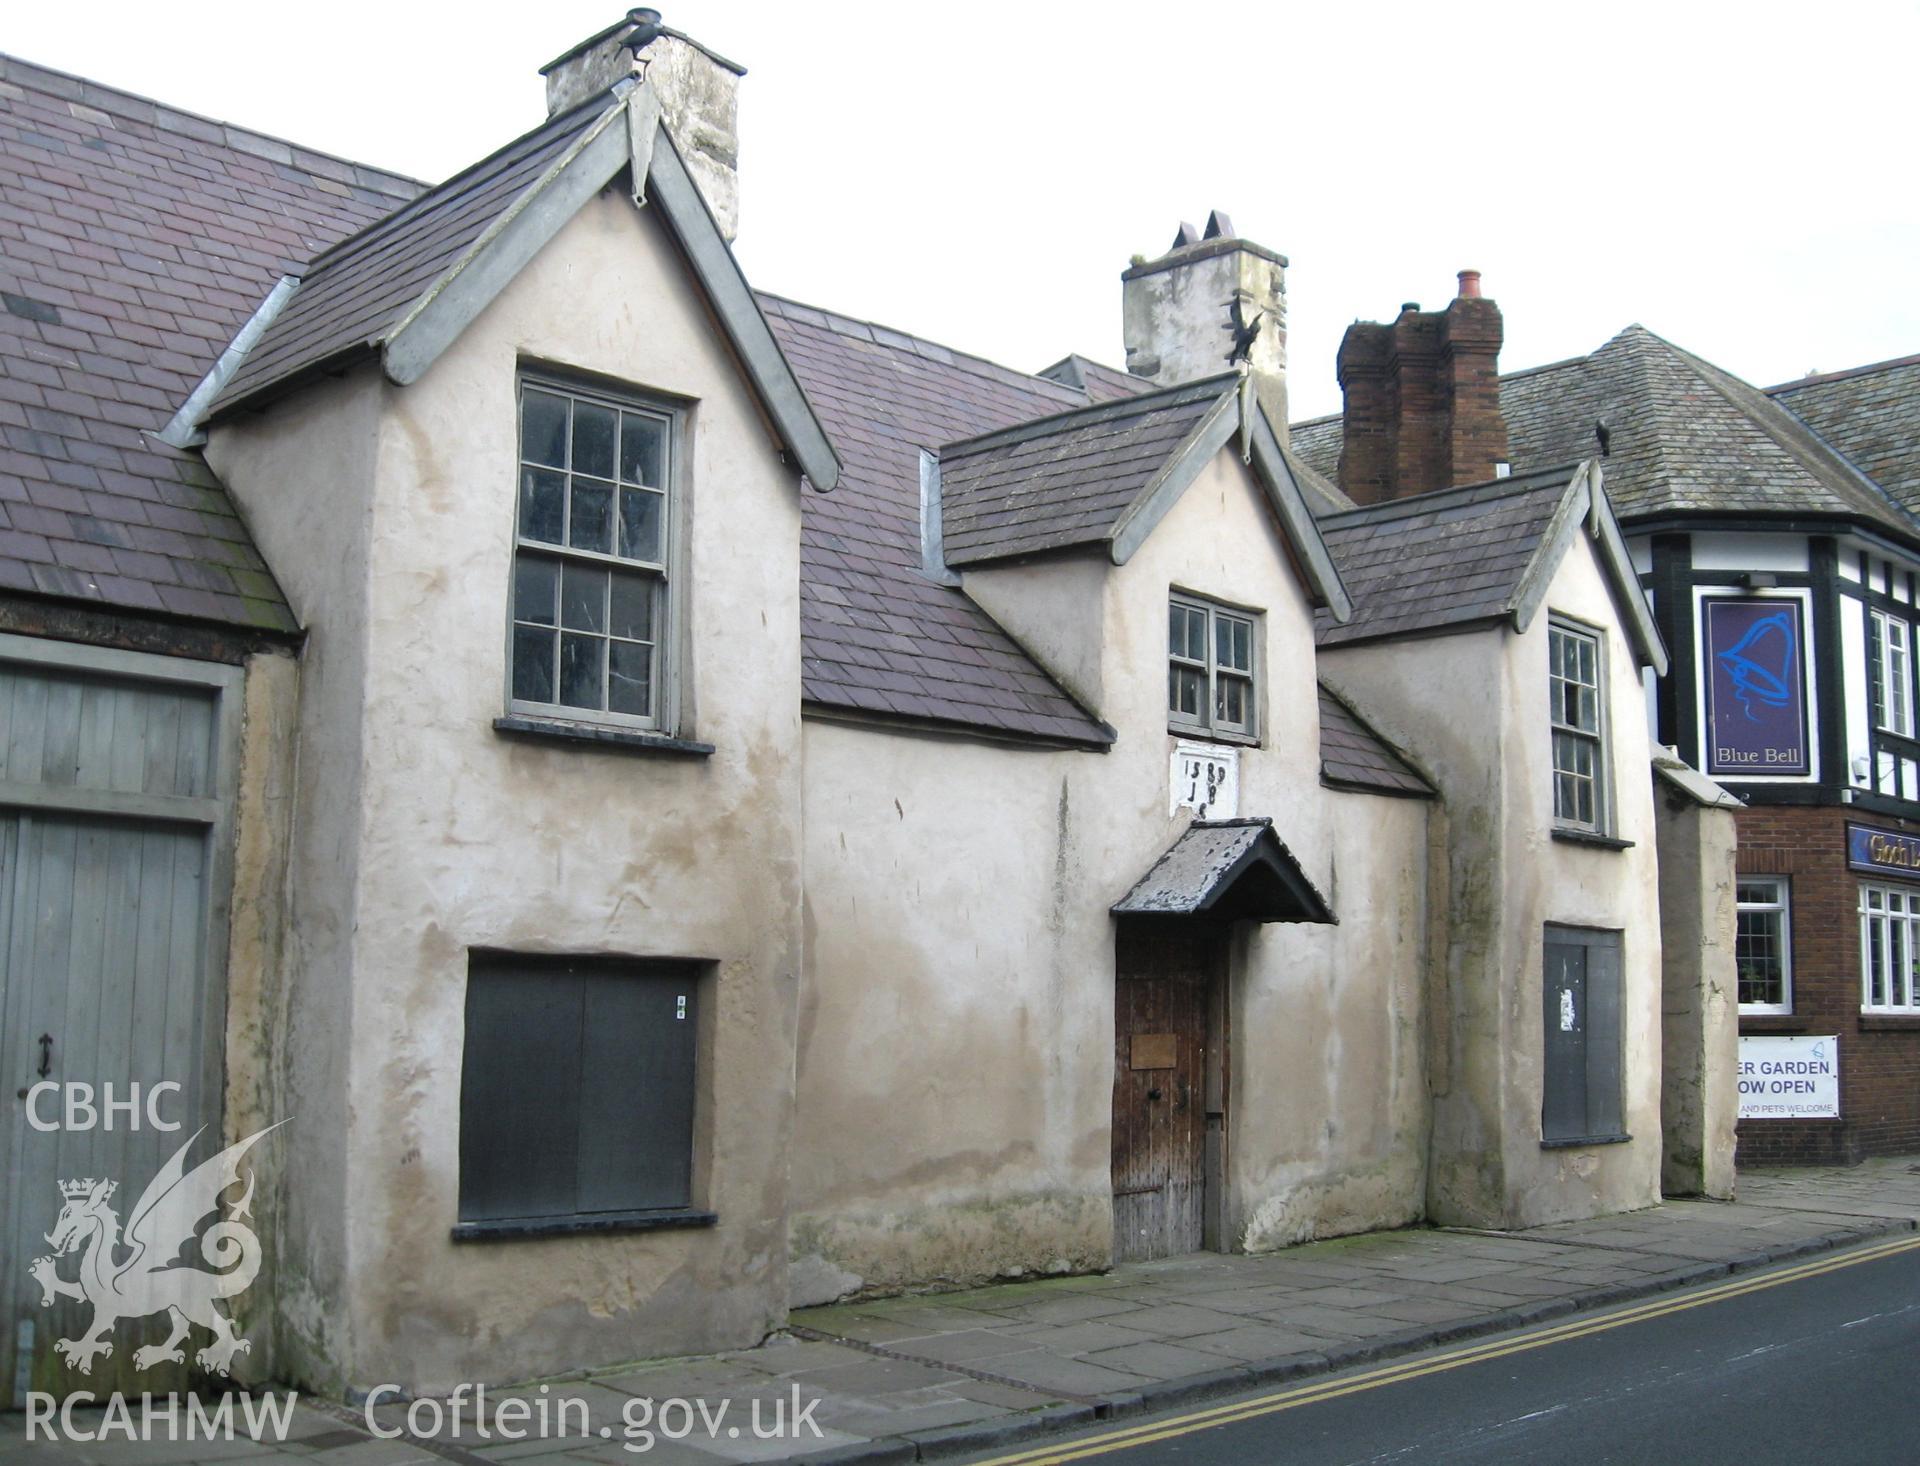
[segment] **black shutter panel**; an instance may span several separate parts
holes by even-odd
[[[1622,1096],[1623,1046],[1621,1016],[1621,952],[1617,933],[1593,933],[1586,951],[1587,1027],[1587,1092],[1586,1096],[1587,1134],[1600,1138],[1623,1135]]]
[[[582,1016],[581,980],[575,973],[554,965],[484,964],[476,960],[469,973],[461,1096],[460,1167],[460,1218],[465,1221],[568,1215],[574,1210]]]
[[[682,1208],[690,1205],[696,1017],[693,969],[645,973],[611,973],[590,978],[586,983],[583,1067],[587,1080],[581,1095],[578,1166],[578,1211],[584,1213]]]

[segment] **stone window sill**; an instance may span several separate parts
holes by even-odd
[[[709,757],[717,751],[714,745],[643,731],[591,726],[515,715],[496,718],[492,724],[495,731],[509,737],[578,744],[618,752],[698,758]]]
[[[1543,1150],[1552,1149],[1567,1149],[1593,1146],[1623,1144],[1631,1142],[1632,1136],[1625,1133],[1612,1134],[1575,1138],[1543,1140],[1539,1143]]]
[[[1610,850],[1620,851],[1634,848],[1635,842],[1591,831],[1560,827],[1554,827],[1551,832],[1552,838],[1557,841]]]
[[[671,1229],[710,1227],[718,1224],[715,1212],[689,1210],[613,1213],[586,1216],[506,1219],[457,1223],[451,1231],[452,1240],[460,1242],[560,1236],[624,1233]]]
[[[1920,1014],[1876,1013],[1862,1013],[1859,1018],[1859,1031],[1920,1032]]]

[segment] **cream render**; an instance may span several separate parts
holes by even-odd
[[[1578,536],[1551,578],[1542,609],[1523,633],[1496,627],[1425,640],[1326,650],[1321,663],[1331,683],[1361,700],[1389,737],[1412,736],[1449,807],[1447,950],[1437,958],[1446,1005],[1444,1046],[1436,1068],[1427,1214],[1442,1224],[1515,1227],[1652,1205],[1660,1198],[1660,927],[1649,749],[1638,670],[1622,628],[1619,607],[1585,535]],[[1543,929],[1548,924],[1622,931],[1626,1144],[1543,1149],[1540,1141]],[[1554,838],[1547,642],[1555,615],[1604,633],[1611,832],[1629,848],[1609,849]]]
[[[737,371],[715,338],[656,222],[618,194],[592,202],[414,387],[393,389],[370,369],[213,435],[208,456],[230,480],[314,635],[309,643],[292,880],[302,935],[290,977],[295,1009],[328,993],[346,1013],[299,1027],[284,1052],[300,1147],[281,1267],[332,1306],[283,1308],[288,1370],[331,1383],[403,1378],[422,1388],[540,1372],[558,1357],[601,1361],[738,1344],[777,1326],[785,1305],[784,1199],[791,1091],[764,1079],[790,1069],[799,950],[798,494]],[[456,1246],[459,1071],[467,953],[490,949],[692,957],[708,962],[695,1188],[721,1219],[712,1230]],[[667,761],[503,739],[490,725],[504,710],[505,638],[516,475],[515,385],[524,363],[585,372],[692,403],[687,552],[689,729],[718,748],[711,760]]]
[[[1121,735],[1109,754],[1014,752],[811,721],[806,736],[808,962],[801,1031],[794,1239],[795,1303],[855,1292],[1103,1266],[1110,1247],[1114,923],[1107,910],[1178,835],[1188,819],[1167,817],[1166,606],[1171,588],[1201,594],[1259,614],[1262,744],[1241,750],[1240,811],[1273,814],[1287,844],[1342,918],[1340,926],[1244,925],[1232,949],[1226,1234],[1237,1251],[1416,1221],[1424,1193],[1425,802],[1334,793],[1320,787],[1313,619],[1276,521],[1235,448],[1218,454],[1124,566],[1094,553],[966,574],[964,585],[1018,637],[1089,691]]]

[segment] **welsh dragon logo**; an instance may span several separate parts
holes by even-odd
[[[42,1288],[42,1307],[64,1297],[93,1304],[92,1323],[80,1338],[56,1340],[54,1348],[72,1368],[90,1374],[96,1357],[113,1353],[111,1334],[117,1322],[167,1312],[172,1330],[165,1342],[138,1349],[132,1361],[143,1370],[163,1362],[183,1363],[191,1324],[210,1330],[214,1339],[195,1356],[201,1367],[228,1374],[233,1356],[251,1348],[217,1304],[246,1290],[259,1272],[262,1248],[248,1225],[254,1181],[249,1169],[241,1196],[223,1203],[222,1196],[240,1181],[240,1162],[250,1148],[277,1125],[251,1135],[188,1171],[185,1156],[203,1131],[196,1131],[153,1177],[128,1216],[123,1237],[117,1214],[108,1204],[117,1186],[112,1180],[71,1180],[60,1183],[64,1206],[46,1240],[55,1251],[32,1262],[29,1272]],[[180,1254],[194,1241],[199,1222],[225,1205],[230,1214],[208,1226],[199,1239],[199,1251],[215,1272],[184,1264]],[[58,1276],[59,1260],[80,1253],[77,1278],[71,1281]]]

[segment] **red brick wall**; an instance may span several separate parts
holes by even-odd
[[[1741,874],[1784,874],[1791,878],[1793,1014],[1742,1017],[1742,1034],[1797,1033],[1839,1035],[1841,1115],[1838,1121],[1745,1121],[1738,1126],[1738,1159],[1743,1164],[1852,1164],[1869,1155],[1920,1151],[1920,1018],[1862,1015],[1857,886],[1866,877],[1847,868],[1845,825],[1850,822],[1920,834],[1920,823],[1836,808],[1754,806],[1737,814],[1738,869]]]

